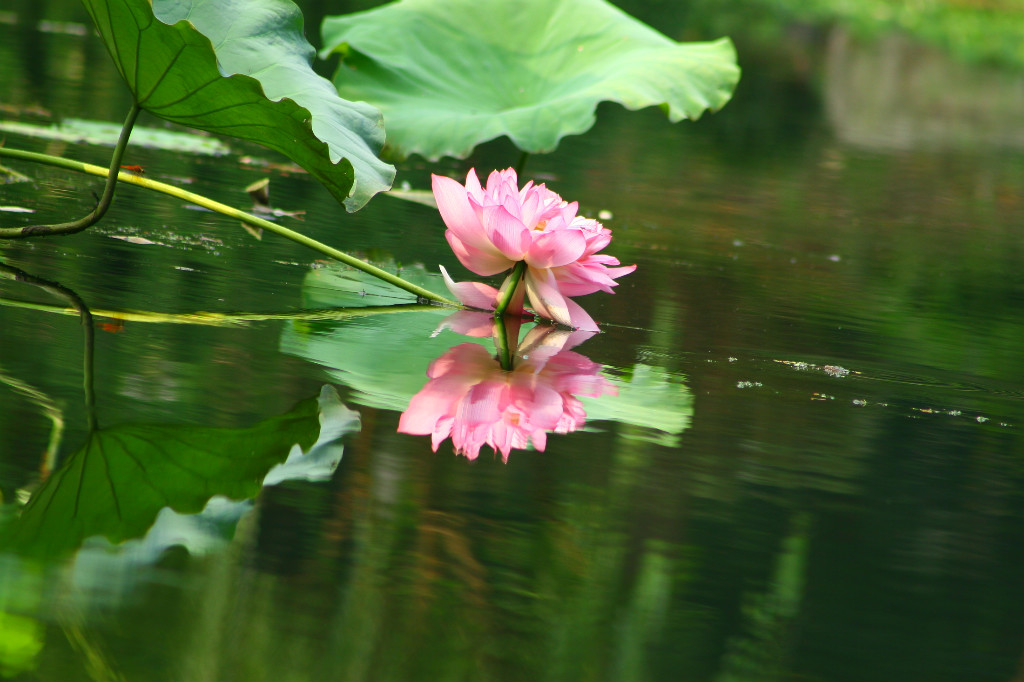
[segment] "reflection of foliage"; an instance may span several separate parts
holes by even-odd
[[[49,617],[56,619],[91,679],[123,680],[117,669],[122,663],[89,617],[113,594],[121,597],[152,576],[153,567],[168,558],[171,547],[199,556],[224,546],[255,503],[250,499],[263,488],[291,481],[324,481],[332,476],[343,455],[339,437],[359,429],[359,416],[341,403],[333,387],[324,386],[318,399],[304,401],[288,414],[266,420],[247,429],[126,425],[100,431],[40,488],[19,515],[12,504],[0,508],[0,673],[6,675],[43,667],[51,656],[41,656],[44,629],[41,619],[13,614],[40,613],[50,599],[54,580],[63,570],[64,580],[56,579],[61,596]],[[74,551],[74,560],[65,564],[61,559]]]
[[[5,679],[32,669],[37,665],[35,659],[43,646],[43,624],[35,619],[10,613],[0,612],[0,673]]]
[[[78,547],[85,538],[100,534],[116,542],[143,534],[165,505],[179,512],[199,512],[213,495],[224,495],[238,499],[255,496],[269,467],[284,460],[294,443],[307,447],[317,438],[319,405],[310,399],[285,416],[269,419],[245,430],[159,425],[123,425],[90,433],[84,446],[73,454],[35,493],[20,516],[0,531],[0,547],[39,556],[61,555]]]
[[[655,366],[637,363],[621,376],[614,376],[619,398],[612,400],[582,398],[589,417],[593,420],[610,420],[634,425],[638,428],[633,432],[635,437],[671,447],[678,444],[679,435],[689,427],[693,411],[691,394],[682,378]]]
[[[835,0],[792,0],[784,3],[801,18],[841,23],[862,34],[872,36],[888,31],[899,30],[915,38],[935,45],[962,59],[987,62],[1024,68],[1024,51],[1020,38],[1024,32],[1024,8],[1017,0],[987,0],[983,2],[967,2],[947,0],[920,2],[916,0],[859,0],[855,2],[843,2]]]
[[[723,30],[756,28],[764,38],[782,39],[786,20],[820,24],[841,24],[863,37],[873,37],[895,31],[903,32],[914,38],[936,46],[963,60],[990,63],[1013,67],[1024,67],[1024,52],[1020,37],[1024,31],[1024,8],[1015,0],[987,0],[983,2],[894,0],[713,0],[697,0],[691,12],[707,17]],[[714,9],[701,6],[714,4]]]
[[[766,592],[750,595],[743,607],[746,632],[730,641],[720,674],[715,680],[719,682],[750,680],[783,680],[793,678],[789,666],[795,639],[793,630],[804,588],[804,572],[809,544],[807,533],[808,518],[802,515],[795,519],[791,534],[784,539],[770,587]]]

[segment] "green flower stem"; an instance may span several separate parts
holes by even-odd
[[[509,372],[513,369],[512,356],[512,350],[509,344],[509,330],[503,319],[500,319],[495,322],[494,329],[492,336],[497,350],[497,358],[502,369]],[[518,332],[518,325],[515,327]]]
[[[505,313],[521,281],[526,268],[526,261],[518,261],[503,285],[502,292],[495,309],[494,317],[500,319]]]
[[[515,168],[517,177],[521,179],[524,170],[527,162],[530,156],[529,152],[523,151],[520,156]]]
[[[94,209],[84,217],[74,221],[50,225],[34,225],[17,228],[0,228],[0,238],[23,238],[35,236],[67,235],[83,231],[98,222],[107,211],[112,201],[116,186],[116,176],[125,152],[132,129],[142,108],[134,101],[123,125],[111,159],[109,170],[103,174],[106,178],[103,192]]]
[[[0,147],[0,156],[36,162],[108,178],[112,172],[117,171],[117,180],[166,194],[274,233],[376,277],[426,300],[453,306],[460,306],[456,302],[416,285],[386,271],[293,230],[197,194],[163,183],[112,168],[110,171],[98,166],[44,154]]]

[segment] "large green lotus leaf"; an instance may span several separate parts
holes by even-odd
[[[7,524],[0,533],[0,548],[40,557],[56,556],[74,550],[88,537],[103,536],[115,542],[142,535],[153,523],[158,512],[165,506],[182,513],[200,512],[214,494],[239,499],[255,496],[270,468],[286,460],[294,444],[306,449],[316,441],[320,428],[317,398],[301,402],[290,412],[241,429],[172,425],[125,424],[93,432],[83,447],[70,456],[31,498],[19,518]],[[332,397],[329,390],[320,402]]]
[[[301,11],[288,0],[83,0],[100,34],[140,106],[155,115],[184,125],[255,142],[284,153],[319,179],[352,212],[363,206],[376,193],[390,187],[395,169],[376,157],[385,139],[379,111],[367,103],[342,100],[332,85],[309,67],[315,51],[303,36]]]
[[[475,145],[505,134],[524,152],[551,152],[563,136],[585,132],[594,124],[596,104],[613,100],[632,110],[659,105],[673,122],[697,118],[706,110],[717,110],[729,100],[740,75],[731,41],[679,44],[601,0],[404,0],[369,11],[326,18],[322,27],[324,47],[321,58],[338,51],[344,59],[333,80],[341,96],[370,102],[383,111],[388,130],[388,145],[398,155],[417,153],[433,160],[445,155],[466,157]]]

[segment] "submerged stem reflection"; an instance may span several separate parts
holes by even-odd
[[[75,292],[60,284],[31,275],[15,267],[0,262],[0,277],[34,285],[67,302],[74,311],[79,315],[84,331],[83,384],[88,431],[94,431],[97,427],[95,412],[95,396],[93,378],[94,330],[92,315],[87,305]],[[44,472],[48,472],[52,467],[52,463],[48,466],[44,465]]]

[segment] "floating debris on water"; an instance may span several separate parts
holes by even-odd
[[[785,365],[799,371],[819,370],[830,376],[839,378],[851,375],[859,375],[860,372],[850,370],[838,365],[827,364],[821,366],[802,361],[778,360],[773,361]]]
[[[149,239],[144,237],[133,235],[107,235],[112,238],[122,240],[133,244],[144,245],[167,245]]]

